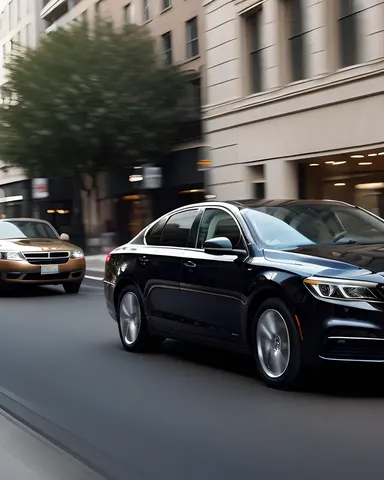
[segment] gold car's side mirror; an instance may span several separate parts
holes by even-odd
[[[63,241],[69,241],[69,235],[65,233],[63,233],[60,235],[60,239]]]

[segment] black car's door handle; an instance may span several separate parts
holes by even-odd
[[[196,264],[191,261],[185,261],[183,265],[187,268],[192,269],[196,267]]]
[[[138,260],[141,265],[147,265],[149,262],[149,260],[147,256],[141,256],[137,258],[139,259]]]

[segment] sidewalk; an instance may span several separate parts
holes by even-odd
[[[0,410],[0,480],[104,480],[100,476],[66,453],[4,412]]]

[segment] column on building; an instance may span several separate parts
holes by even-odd
[[[305,25],[306,34],[305,37],[305,49],[307,61],[307,74],[308,78],[312,78],[318,76],[326,74],[328,69],[327,60],[327,51],[326,4],[327,0],[303,0],[303,21]]]
[[[265,197],[268,199],[294,199],[298,198],[298,174],[296,161],[287,161],[283,159],[273,159],[267,161],[264,166],[265,172],[266,188]]]
[[[359,23],[358,36],[361,40],[359,54],[361,63],[369,62],[382,59],[384,56],[384,5],[383,0],[356,0],[356,5],[359,17]]]
[[[279,66],[279,56],[278,52],[279,44],[278,9],[279,6],[277,1],[267,1],[262,6],[263,20],[261,37],[262,49],[262,64],[263,68],[262,72],[263,80],[262,84],[265,91],[276,88],[280,85]]]

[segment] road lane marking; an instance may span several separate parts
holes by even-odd
[[[85,275],[85,278],[88,279],[92,280],[103,281],[103,278],[102,277],[98,277]]]

